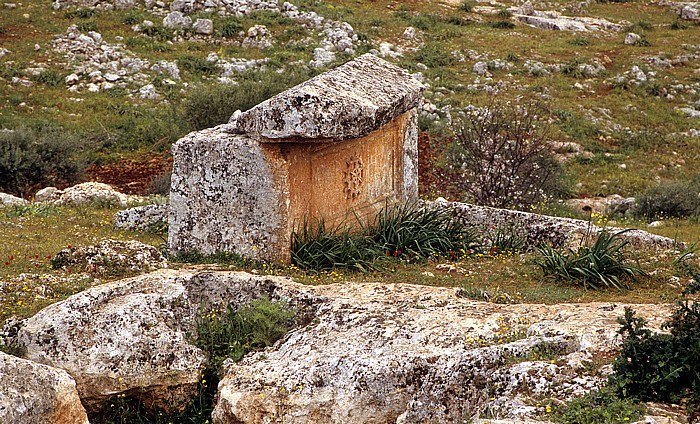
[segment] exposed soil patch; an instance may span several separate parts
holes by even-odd
[[[421,197],[434,198],[440,196],[447,198],[449,200],[459,200],[459,196],[456,190],[450,183],[450,178],[448,174],[440,163],[444,152],[450,141],[450,136],[435,134],[424,132],[420,132],[418,137],[419,179],[419,194]]]
[[[148,194],[152,189],[153,179],[171,171],[172,167],[172,157],[169,155],[149,155],[144,157],[136,159],[123,159],[117,162],[98,165],[91,165],[85,171],[85,180],[105,183],[111,185],[119,191],[126,194]]]

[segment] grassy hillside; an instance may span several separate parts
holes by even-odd
[[[532,3],[535,11],[557,11],[566,16],[602,18],[619,25],[619,30],[560,31],[535,28],[518,21],[516,3],[392,1],[303,0],[295,3],[301,11],[312,11],[336,23],[347,22],[354,28],[352,50],[336,53],[335,60],[319,67],[307,66],[324,40],[323,28],[307,27],[279,12],[260,11],[241,16],[223,16],[202,10],[190,13],[193,18],[210,18],[215,26],[213,35],[199,35],[190,30],[171,30],[161,25],[165,13],[139,6],[129,10],[102,11],[67,5],[55,11],[47,1],[30,0],[0,13],[0,47],[8,50],[0,67],[0,127],[11,129],[57,127],[75,135],[83,149],[78,153],[90,163],[101,163],[151,153],[166,152],[176,139],[191,130],[221,122],[237,108],[244,109],[285,88],[373,48],[412,72],[421,72],[427,85],[426,98],[441,110],[448,105],[453,111],[469,104],[485,105],[490,92],[519,103],[531,98],[544,103],[556,140],[576,142],[592,154],[570,160],[566,167],[576,197],[615,194],[632,195],[661,181],[696,180],[700,174],[700,153],[700,118],[687,116],[700,100],[700,43],[700,25],[682,20],[668,7],[645,1],[591,3],[565,2]],[[108,88],[91,89],[89,83],[104,81],[104,76],[91,76],[84,64],[101,60],[90,51],[68,49],[66,30],[74,24],[82,35],[94,30],[102,36],[102,49],[117,57],[124,75]],[[245,45],[246,32],[255,25],[266,25],[272,45],[266,49]],[[228,63],[249,61],[247,72],[225,71],[222,62],[206,61],[212,53]],[[177,65],[178,77],[152,66],[163,61]],[[151,83],[159,99],[142,98],[139,88]],[[78,73],[81,87],[69,90],[65,77]],[[442,131],[428,116],[421,121],[424,130]],[[636,45],[623,44],[628,31],[642,36]],[[156,25],[138,33],[132,28],[148,19]],[[145,60],[138,73],[121,65]],[[415,37],[407,39],[403,35],[407,27],[416,28]],[[218,80],[225,74],[229,87],[222,87]]]

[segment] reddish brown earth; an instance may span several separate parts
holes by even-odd
[[[450,177],[440,164],[442,156],[450,141],[449,136],[445,135],[433,134],[425,132],[420,132],[418,139],[419,173],[419,193],[421,197],[431,200],[437,197],[444,197],[450,200],[460,200],[455,188],[450,183]]]
[[[84,172],[84,179],[87,181],[93,181],[105,183],[110,185],[119,191],[126,194],[148,194],[152,189],[153,179],[170,172],[172,168],[172,157],[168,155],[149,154],[139,158],[127,158],[114,162],[103,164],[89,166]]]

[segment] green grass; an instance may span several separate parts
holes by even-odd
[[[625,249],[629,243],[620,236],[629,230],[624,230],[614,233],[604,230],[599,233],[592,246],[580,245],[576,251],[572,249],[560,250],[547,246],[540,246],[538,249],[543,258],[537,262],[545,276],[551,276],[559,280],[576,284],[581,284],[585,287],[595,289],[603,287],[621,289],[628,287],[627,280],[644,274],[640,268],[627,262]]]

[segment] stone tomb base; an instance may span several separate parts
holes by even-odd
[[[422,86],[403,70],[373,56],[365,55],[349,63],[278,95],[237,116],[231,123],[189,134],[173,146],[174,161],[169,214],[169,246],[172,253],[196,251],[206,254],[231,251],[250,258],[279,262],[290,262],[291,234],[306,222],[322,219],[330,226],[345,222],[349,225],[372,216],[387,203],[417,201],[417,106],[422,94]]]
[[[327,225],[356,222],[356,216],[362,219],[372,216],[388,202],[408,201],[417,199],[415,156],[402,153],[416,151],[415,138],[409,129],[416,125],[416,111],[412,110],[398,117],[382,128],[364,137],[340,143],[329,142],[307,143],[259,143],[248,136],[233,133],[230,123],[192,134],[179,141],[174,151],[175,160],[171,197],[171,212],[178,215],[180,225],[170,227],[171,248],[177,252],[196,251],[207,254],[219,252],[235,252],[247,257],[278,262],[290,262],[291,233],[306,221],[323,218]]]

